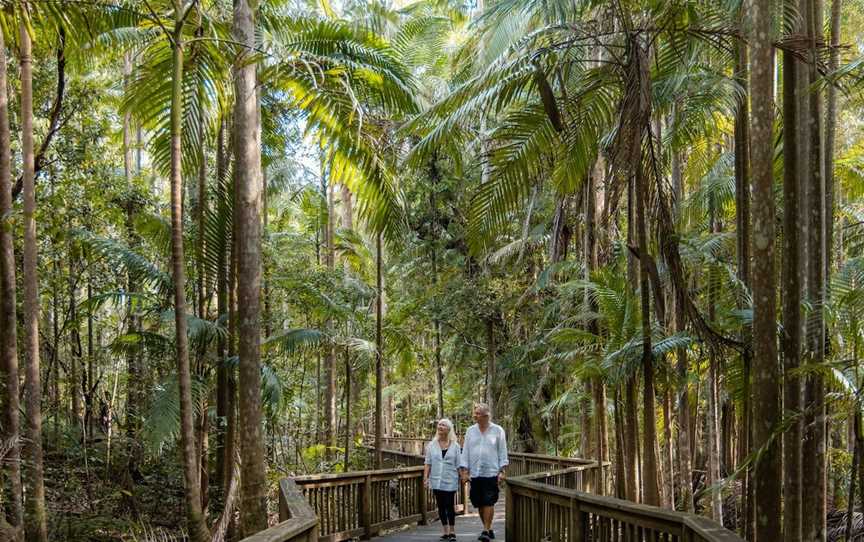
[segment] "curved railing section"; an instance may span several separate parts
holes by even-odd
[[[318,531],[318,517],[300,489],[292,479],[281,479],[279,486],[279,515],[280,523],[272,527],[245,538],[240,542],[318,542],[319,538]]]
[[[531,474],[508,478],[506,493],[506,541],[511,542],[533,542],[542,541],[569,542],[608,542],[625,540],[679,542],[744,542],[740,537],[715,522],[703,517],[630,502],[615,498],[585,493],[586,466],[577,466],[553,472]]]

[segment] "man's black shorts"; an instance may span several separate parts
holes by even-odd
[[[498,500],[499,496],[498,478],[496,477],[476,477],[470,479],[470,491],[469,495],[471,503],[475,508],[491,506],[494,506]]]

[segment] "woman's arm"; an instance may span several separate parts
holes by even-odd
[[[423,480],[424,487],[428,487],[429,483],[429,477],[431,469],[431,465],[427,463],[424,467]]]

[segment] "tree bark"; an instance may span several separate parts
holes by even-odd
[[[648,251],[646,218],[647,210],[648,188],[642,158],[642,136],[648,122],[647,83],[645,76],[644,57],[641,51],[641,46],[634,41],[630,61],[633,65],[632,69],[635,73],[632,79],[640,83],[639,118],[631,120],[634,124],[633,156],[638,159],[630,166],[635,167],[636,231],[640,251],[639,266],[639,278],[641,305],[643,392],[643,459],[642,478],[645,504],[660,506],[658,470],[655,397],[654,380],[654,365],[651,332],[650,300],[651,292],[647,259]]]
[[[170,174],[171,200],[172,276],[174,287],[175,333],[180,400],[181,437],[187,522],[190,539],[194,542],[203,542],[210,538],[202,513],[198,471],[199,467],[195,443],[194,410],[192,400],[192,385],[186,315],[187,310],[185,290],[185,261],[183,244],[182,175],[182,125],[183,103],[184,50],[182,30],[182,5],[175,0],[175,9],[177,21],[173,34],[173,58],[171,124],[171,169]]]
[[[261,260],[261,226],[262,190],[261,144],[256,81],[257,64],[250,61],[255,45],[255,12],[257,5],[256,0],[237,0],[234,5],[232,33],[235,41],[244,45],[235,66],[235,97],[234,124],[236,213],[238,260],[238,315],[240,418],[240,444],[242,457],[240,514],[242,535],[248,536],[267,528],[267,500],[266,459],[262,427],[260,340],[260,297],[262,273]]]
[[[490,417],[495,416],[496,414],[497,389],[496,385],[497,379],[496,348],[494,318],[490,315],[486,320],[486,345],[487,355],[485,399],[490,411]]]
[[[676,379],[679,387],[676,401],[677,407],[678,431],[678,465],[679,483],[683,510],[690,512],[694,510],[692,487],[692,470],[690,436],[690,411],[688,389],[688,359],[686,347],[678,347],[676,351]],[[681,153],[673,150],[672,163],[672,174],[673,188],[675,192],[675,211],[676,217],[680,218],[681,212],[681,203],[685,199],[682,166],[682,158]],[[686,313],[684,297],[685,292],[675,289],[675,301],[674,328],[676,333],[680,333],[686,331]],[[676,108],[676,123],[678,113]]]
[[[41,388],[39,328],[39,312],[38,243],[36,235],[36,203],[34,170],[33,114],[32,45],[26,22],[22,19],[19,26],[19,42],[21,77],[21,100],[24,230],[23,271],[25,349],[27,353],[27,399],[26,406],[28,439],[24,447],[25,464],[29,471],[25,477],[27,484],[27,509],[26,532],[27,539],[39,542],[47,542],[47,531],[42,440]],[[27,4],[22,5],[23,17],[29,17]]]
[[[325,347],[324,367],[325,379],[325,444],[327,448],[326,456],[332,457],[337,444],[336,395],[336,360],[335,347],[332,341],[328,341]],[[331,181],[326,184],[327,215],[326,238],[326,254],[325,261],[329,271],[335,272],[335,250],[334,227],[336,218],[335,213],[335,184]],[[334,325],[332,319],[328,319],[325,326],[331,338],[334,333]]]
[[[830,83],[827,88],[827,108],[825,128],[825,172],[825,206],[824,227],[825,231],[824,278],[826,286],[830,288],[831,267],[834,239],[834,206],[835,198],[834,159],[836,135],[837,109],[837,87]],[[841,0],[832,0],[830,14],[830,48],[828,72],[835,72],[839,66],[841,20]],[[827,291],[826,297],[830,296],[830,291]]]
[[[800,365],[801,333],[801,276],[802,272],[799,250],[799,224],[802,220],[799,193],[799,161],[797,152],[783,152],[784,166],[783,188],[784,202],[783,235],[783,323],[782,341],[784,376],[784,417],[788,418],[800,415],[802,407],[801,382],[795,372]],[[801,542],[801,518],[802,428],[801,421],[792,421],[783,435],[783,503],[783,526],[784,540],[791,542]],[[783,148],[797,149],[798,63],[791,51],[783,51]],[[796,7],[796,0],[786,0],[792,7]]]
[[[735,48],[735,77],[744,92],[736,110],[734,134],[734,160],[736,211],[737,270],[738,278],[745,287],[750,288],[750,144],[748,46],[744,40],[737,40]],[[744,325],[740,337],[745,346],[741,354],[744,394],[739,418],[738,461],[745,461],[749,454],[751,443],[752,416],[751,383],[752,349],[752,328]],[[744,525],[741,531],[745,538],[751,538],[755,528],[753,518],[751,474],[753,468],[746,466],[742,478],[742,487],[740,507],[740,515]],[[745,309],[749,304],[742,294],[738,300],[739,309]],[[739,17],[744,28],[745,17],[739,12]]]
[[[382,330],[383,306],[382,247],[382,235],[379,231],[376,235],[376,329],[375,372],[376,376],[375,401],[375,447],[374,466],[377,470],[382,464],[383,428],[383,380],[384,376],[383,363],[383,335]]]
[[[811,307],[806,322],[808,364],[815,370],[810,372],[805,384],[805,404],[808,414],[805,424],[802,454],[808,460],[803,462],[802,487],[808,489],[802,493],[802,539],[809,541],[825,541],[827,534],[826,502],[827,474],[825,394],[824,378],[820,367],[824,360],[825,335],[823,314],[824,304],[824,189],[822,169],[821,97],[819,91],[811,88],[809,99],[809,184],[807,188],[809,213],[808,228],[808,252],[809,256],[807,290]],[[815,65],[818,41],[821,37],[821,1],[809,0],[808,23],[807,31],[810,47],[809,83],[815,85],[819,76]]]
[[[9,489],[9,501],[6,505],[7,522],[14,528],[23,529],[23,499],[20,454],[20,426],[19,413],[20,409],[16,301],[16,276],[14,247],[11,221],[13,217],[11,167],[11,138],[9,124],[7,62],[4,34],[0,31],[0,218],[3,227],[0,228],[0,301],[0,365],[4,373],[6,392],[5,402],[4,438],[11,446],[3,465]]]
[[[753,396],[753,450],[762,449],[753,477],[756,525],[755,538],[760,541],[774,540],[781,531],[781,460],[778,440],[770,438],[777,428],[780,417],[779,371],[777,355],[776,317],[775,250],[775,215],[773,185],[773,91],[774,57],[772,38],[772,0],[755,0],[751,6],[752,28],[750,39],[752,49],[751,78],[752,103],[751,131],[755,144],[752,148],[753,178],[753,228],[752,255],[761,272],[753,272],[752,289],[754,309],[753,324],[754,357],[753,362],[754,391]]]
[[[720,372],[718,355],[713,347],[709,352],[709,376],[707,384],[708,409],[707,416],[707,427],[708,485],[713,486],[720,481],[720,450],[719,427],[719,376]],[[710,322],[715,322],[717,296],[716,285],[720,278],[716,276],[716,271],[713,267],[709,268],[708,289],[708,318]],[[721,488],[710,488],[711,508],[711,517],[722,524],[723,514]],[[712,194],[709,203],[709,229],[711,234],[717,234],[720,230],[715,202]]]
[[[639,441],[639,434],[637,406],[636,374],[627,377],[624,402],[625,414],[624,460],[626,468],[625,477],[625,488],[626,500],[639,503],[640,487],[638,471]]]

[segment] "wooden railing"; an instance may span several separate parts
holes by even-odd
[[[369,538],[384,530],[408,524],[426,524],[435,514],[436,509],[434,496],[431,490],[423,487],[423,474],[422,457],[420,457],[420,465],[346,473],[311,475],[293,479],[318,517],[318,540],[336,542],[358,537]],[[457,514],[464,513],[464,489],[457,493]],[[407,459],[416,460],[417,456],[402,454],[408,457],[391,458],[395,461]]]
[[[279,485],[279,515],[280,523],[270,528],[245,538],[240,542],[315,542],[319,541],[318,532],[318,519],[315,512],[293,480],[289,479],[282,479]]]
[[[511,542],[611,542],[615,541],[668,542],[744,542],[737,535],[707,518],[635,503],[614,498],[595,495],[585,492],[585,475],[587,466],[574,466],[563,470],[512,477],[508,477],[506,495],[506,541]]]
[[[552,471],[573,467],[583,466],[588,467],[582,476],[584,480],[584,491],[599,494],[607,494],[611,479],[609,475],[611,463],[605,462],[602,468],[593,460],[517,452],[509,452],[509,465],[507,471],[508,477]],[[425,446],[429,441],[425,439],[399,437],[383,438],[382,460],[384,465],[393,466],[423,465]],[[367,450],[374,451],[373,447],[366,445]]]

